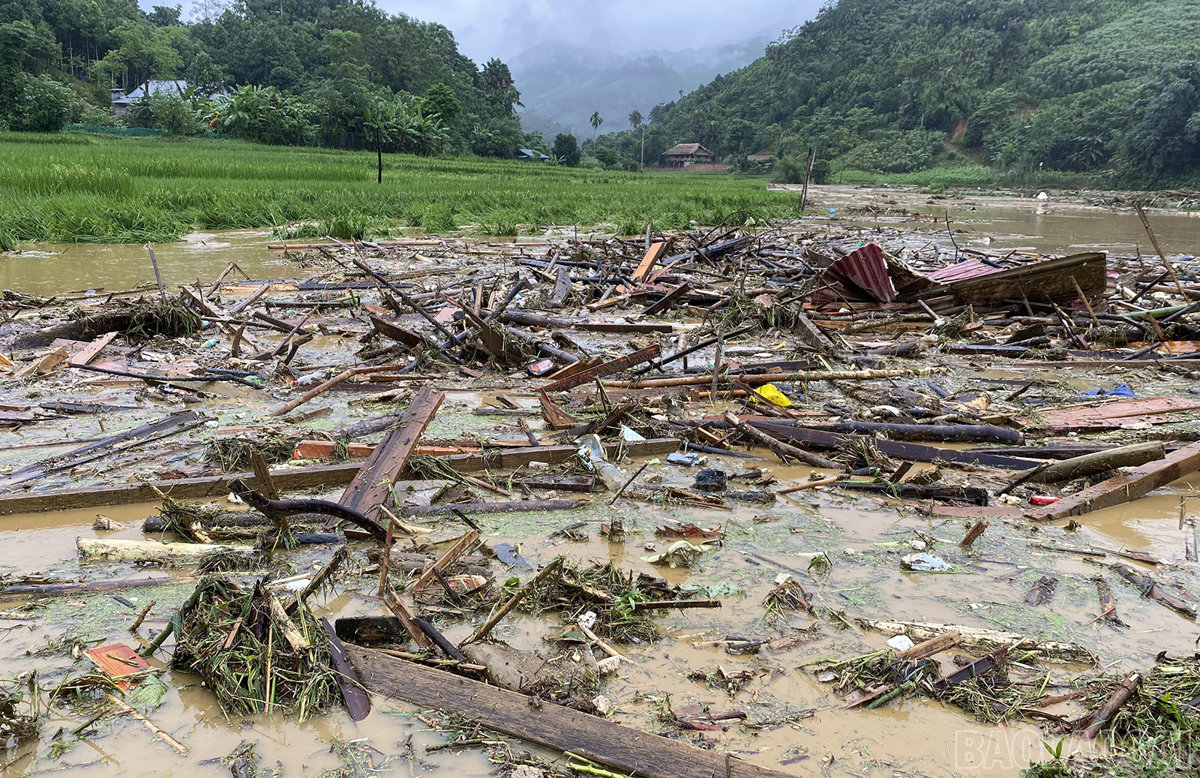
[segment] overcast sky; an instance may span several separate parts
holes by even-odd
[[[814,16],[823,0],[743,0],[737,3],[726,0],[487,0],[376,0],[378,6],[392,12],[402,12],[419,19],[439,22],[453,31],[463,53],[479,62],[496,55],[506,60],[546,40],[570,41],[585,46],[623,52],[688,49],[739,41],[761,33],[773,39],[786,27],[797,25]]]

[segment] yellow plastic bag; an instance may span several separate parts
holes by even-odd
[[[758,394],[775,405],[786,408],[793,405],[789,398],[774,385],[768,383],[757,388]],[[758,401],[758,397],[753,397],[753,401]]]

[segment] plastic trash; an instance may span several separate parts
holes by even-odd
[[[683,466],[692,467],[701,464],[701,456],[693,452],[686,453],[674,452],[667,456],[667,463]]]
[[[1132,398],[1136,396],[1134,392],[1127,384],[1121,384],[1108,391],[1100,388],[1082,392],[1080,393],[1085,396],[1104,396],[1127,397]]]
[[[901,560],[901,567],[906,570],[918,572],[947,572],[953,569],[949,563],[939,557],[926,553],[917,553],[904,556]]]
[[[768,383],[757,388],[758,394],[773,404],[782,407],[791,407],[793,404],[787,396],[773,384]],[[751,399],[757,402],[759,398],[755,397]]]
[[[608,489],[618,491],[624,486],[627,480],[618,467],[607,461],[601,441],[595,434],[588,434],[579,439],[580,444],[579,455],[604,482]]]
[[[713,468],[704,468],[697,473],[695,481],[695,486],[698,490],[708,492],[715,492],[724,491],[727,487],[727,475],[724,471]]]

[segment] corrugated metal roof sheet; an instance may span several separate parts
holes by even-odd
[[[826,280],[846,282],[854,289],[864,292],[878,302],[889,303],[895,299],[897,293],[891,280],[887,265],[880,247],[877,243],[870,243],[839,259],[827,268],[824,275]]]

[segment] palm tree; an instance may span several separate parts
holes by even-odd
[[[639,172],[641,172],[644,166],[644,151],[645,129],[643,125],[643,118],[640,112],[636,109],[629,114],[628,119],[631,128],[635,130],[641,127],[641,150],[639,162]]]
[[[595,153],[596,135],[598,132],[598,128],[603,124],[603,120],[598,111],[595,111],[589,119],[589,122],[593,128],[594,132],[593,141],[593,154]]]

